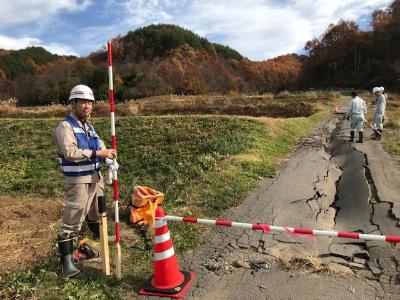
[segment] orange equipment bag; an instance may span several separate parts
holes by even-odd
[[[130,215],[130,219],[131,223],[141,225],[147,225],[153,227],[155,223],[155,211],[159,204],[161,204],[164,200],[164,194],[149,187],[135,186],[134,191],[131,197]]]

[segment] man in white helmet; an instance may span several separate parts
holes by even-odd
[[[352,91],[351,96],[352,96],[352,100],[350,101],[347,113],[347,119],[350,120],[351,124],[350,137],[350,142],[354,142],[355,129],[356,131],[357,129],[359,136],[358,143],[363,143],[363,128],[364,116],[366,115],[367,111],[367,107],[365,101],[359,97],[356,91]]]
[[[383,135],[383,119],[385,111],[386,103],[386,98],[382,93],[382,91],[380,87],[374,87],[372,91],[376,97],[376,101],[374,109],[373,120],[372,119],[373,125],[377,130],[379,132],[375,132],[375,136],[372,138],[375,140],[380,140],[382,135]]]
[[[86,219],[88,227],[93,233],[95,237],[99,237],[99,226],[98,205],[105,206],[103,177],[100,172],[101,163],[106,159],[113,159],[116,155],[115,149],[107,149],[104,143],[95,132],[93,125],[89,122],[89,118],[92,111],[92,107],[95,100],[92,90],[87,85],[78,85],[72,88],[69,98],[69,102],[71,106],[71,113],[55,127],[54,138],[58,154],[58,159],[65,178],[65,198],[63,204],[63,215],[58,236],[58,242],[62,267],[62,272],[64,277],[74,276],[80,272],[74,265],[72,261],[73,247],[72,235],[80,230],[83,222]]]

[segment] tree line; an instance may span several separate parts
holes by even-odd
[[[308,55],[307,63],[303,67],[302,86],[333,87],[347,86],[357,88],[369,88],[374,85],[384,85],[399,91],[400,83],[400,0],[395,0],[384,10],[377,10],[372,13],[369,30],[365,31],[361,30],[355,22],[342,20],[336,24],[331,24],[320,38],[311,40],[306,43],[305,49]]]
[[[117,101],[121,101],[163,94],[250,93],[261,93],[310,88],[326,88],[343,87],[368,88],[372,85],[384,85],[394,90],[400,84],[400,0],[396,0],[384,10],[377,10],[372,13],[370,28],[365,31],[361,30],[354,21],[341,20],[336,24],[331,24],[321,36],[305,44],[306,55],[289,54],[265,61],[257,62],[251,61],[230,47],[210,42],[190,31],[175,25],[165,24],[151,25],[128,32],[125,36],[117,36],[113,40],[114,89]],[[31,47],[22,50],[14,51],[0,50],[0,99],[17,98],[19,105],[43,105],[51,103],[66,103],[69,91],[74,84],[85,83],[93,88],[98,99],[108,99],[107,60],[106,47],[104,47],[83,58],[54,55],[39,47]]]

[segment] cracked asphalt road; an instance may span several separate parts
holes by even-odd
[[[213,227],[203,238],[202,246],[186,256],[181,263],[182,269],[196,272],[196,278],[184,299],[400,299],[400,257],[399,246],[382,242],[320,237],[308,237],[266,233],[232,228]],[[275,177],[263,179],[240,206],[226,212],[221,218],[239,222],[256,223],[267,223],[271,225],[388,235],[399,235],[400,203],[400,168],[383,149],[379,142],[368,139],[371,131],[367,128],[365,142],[361,144],[348,143],[349,125],[341,115],[332,115],[317,128],[312,136],[304,140],[293,154],[281,167]]]
[[[183,267],[195,271],[197,275],[196,282],[187,295],[189,299],[400,299],[399,247],[383,242],[330,238],[309,238],[249,231],[233,228],[213,228],[204,238],[202,246],[184,260]],[[284,163],[275,177],[263,180],[241,206],[226,213],[223,218],[249,223],[260,222],[282,226],[301,227],[317,229],[391,235],[399,235],[398,225],[400,210],[399,187],[399,168],[378,142],[366,138],[365,144],[352,144],[348,142],[348,124],[341,116],[334,115],[316,129],[313,137],[306,139],[288,161]],[[370,134],[367,129],[366,136]]]

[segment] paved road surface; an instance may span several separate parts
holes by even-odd
[[[230,228],[215,228],[206,234],[201,247],[185,258],[181,265],[182,269],[195,271],[197,276],[185,299],[400,299],[400,256],[399,247],[388,243],[323,237],[311,238],[290,236],[279,233],[273,234]],[[284,163],[275,177],[263,179],[241,206],[226,212],[222,218],[242,222],[254,223],[258,222],[282,226],[341,231],[351,231],[363,233],[400,235],[398,224],[400,216],[400,176],[399,167],[383,149],[379,142],[370,139],[370,129],[365,132],[365,144],[348,143],[349,125],[340,115],[333,115],[318,127],[311,138],[305,139],[292,156]]]

